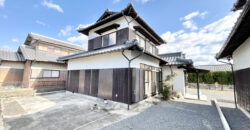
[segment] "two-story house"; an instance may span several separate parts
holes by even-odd
[[[159,87],[159,82],[161,81],[160,64],[166,64],[166,61],[158,56],[158,49],[156,47],[166,42],[141,18],[135,10],[132,4],[129,4],[125,9],[119,12],[113,12],[107,9],[98,20],[93,24],[85,28],[81,28],[77,31],[88,36],[88,51],[75,54],[59,58],[59,61],[67,61],[68,67],[68,77],[67,90],[88,95],[130,104],[136,102],[140,101],[147,97],[158,93]]]
[[[67,74],[67,67],[66,63],[57,60],[58,57],[72,54],[77,53],[84,51],[81,46],[62,41],[48,37],[33,33],[29,33],[23,45],[19,45],[18,51],[3,50],[2,48],[0,51],[0,57],[1,61],[0,68],[0,86],[2,87],[7,86],[28,87],[37,88],[35,87],[54,86],[65,86]]]

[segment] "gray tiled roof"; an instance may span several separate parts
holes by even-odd
[[[30,39],[31,38],[35,40],[38,40],[46,42],[53,44],[59,45],[67,47],[76,49],[80,50],[84,50],[81,46],[67,42],[52,38],[48,37],[38,34],[32,32],[30,33],[29,33],[27,38],[25,42],[26,45],[29,45]]]
[[[101,49],[90,51],[83,52],[70,55],[69,56],[59,57],[58,60],[62,61],[76,58],[83,57],[91,56],[95,55],[108,53],[113,52],[119,51],[132,48],[137,48],[137,50],[141,51],[145,54],[149,55],[164,62],[165,64],[166,62],[167,61],[158,56],[152,54],[148,52],[142,48],[138,45],[138,41],[136,39],[131,41],[124,43],[126,44],[118,45],[114,46]]]
[[[17,52],[12,50],[0,49],[0,60],[13,61],[25,61],[25,60],[22,55]]]
[[[21,45],[19,48],[19,50],[22,54],[25,60],[33,60],[37,61],[50,62],[60,62],[58,61],[57,60],[57,59],[59,56],[60,55],[52,54],[51,54],[47,52],[38,50],[36,51],[34,47],[33,46]]]
[[[196,68],[201,69],[212,71],[214,72],[215,71],[231,71],[231,66],[227,64],[222,64],[220,65],[204,65],[196,66]]]
[[[171,53],[159,54],[160,57],[164,59],[168,62],[166,65],[186,65],[193,64],[193,61],[190,59],[185,59],[185,54],[184,54],[181,52],[174,52],[176,53]]]

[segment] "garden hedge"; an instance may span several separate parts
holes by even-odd
[[[233,84],[233,80],[232,73],[231,71],[219,71],[221,72],[217,72],[201,73],[199,75],[200,83],[211,84],[216,84],[214,83],[218,82],[216,83],[226,85]],[[196,83],[197,80],[196,75],[195,73],[189,73],[188,76],[188,82],[191,83]]]

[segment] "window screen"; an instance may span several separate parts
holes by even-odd
[[[112,33],[111,33],[103,36],[103,47],[113,45],[116,43],[116,32]]]

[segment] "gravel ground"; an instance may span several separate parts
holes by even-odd
[[[121,121],[104,128],[105,130],[118,129],[177,129],[184,130],[182,129],[202,130],[200,129],[205,130],[207,129],[212,130],[212,129],[219,130],[223,130],[223,126],[222,125],[218,114],[215,107],[209,102],[205,102],[194,100],[187,100],[183,99],[185,100],[175,101],[171,101],[163,102],[160,104],[149,108],[145,111],[140,114]]]
[[[234,130],[250,130],[250,118],[249,118],[240,110],[239,109],[235,109],[235,105],[231,103],[219,103],[219,104],[221,107],[222,111],[228,122],[231,129]]]

